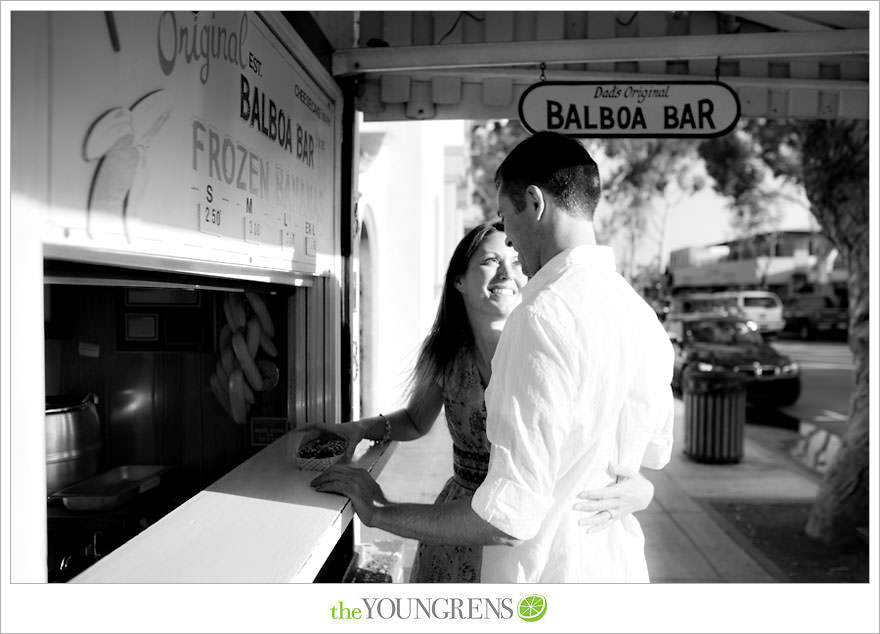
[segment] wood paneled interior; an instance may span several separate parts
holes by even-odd
[[[201,301],[207,303],[203,327],[209,331],[210,346],[201,351],[118,350],[117,340],[122,288],[99,286],[47,285],[52,308],[51,318],[46,324],[46,393],[83,394],[94,391],[100,398],[98,409],[104,431],[103,469],[122,464],[160,464],[172,466],[181,485],[191,494],[203,488],[260,449],[250,445],[250,425],[236,425],[216,401],[208,384],[218,359],[217,334],[225,322],[221,292],[200,291]],[[293,293],[263,294],[277,328],[274,342],[280,353],[275,361],[281,372],[280,384],[272,391],[258,392],[249,416],[286,417],[288,408],[287,355],[298,351],[287,336],[288,303],[295,308],[305,303],[305,294],[312,289],[296,289],[303,300],[296,303]],[[295,409],[305,400],[301,394],[292,399]],[[175,319],[173,309],[162,318]],[[323,386],[316,380],[315,393]]]

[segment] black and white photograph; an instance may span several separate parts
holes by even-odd
[[[2,7],[3,208],[0,229],[2,462],[1,632],[332,632],[359,626],[375,631],[718,632],[876,632],[880,627],[877,538],[877,344],[869,313],[878,308],[877,129],[878,7],[872,2],[531,3],[475,2],[60,3],[10,1]]]

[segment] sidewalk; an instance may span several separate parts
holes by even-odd
[[[655,502],[638,516],[646,536],[646,554],[652,582],[744,582],[777,581],[772,564],[761,562],[746,551],[726,532],[715,515],[696,501],[702,499],[779,502],[784,501],[812,501],[818,490],[819,476],[796,462],[787,450],[798,438],[797,431],[752,425],[746,425],[744,456],[740,463],[732,465],[710,465],[697,463],[682,454],[684,430],[684,406],[676,399],[675,446],[670,464],[661,471],[642,470],[655,486]]]
[[[797,431],[747,424],[743,460],[735,465],[711,465],[696,463],[683,455],[684,409],[682,402],[676,399],[675,445],[671,462],[661,471],[643,470],[655,486],[655,498],[649,508],[637,515],[646,536],[646,555],[653,582],[772,582],[781,580],[772,563],[758,555],[753,556],[724,530],[724,520],[701,504],[701,500],[792,502],[809,502],[816,496],[820,476],[795,460],[789,452],[799,438]],[[418,441],[398,444],[379,480],[389,499],[414,502],[431,502],[452,471],[451,441],[441,418],[428,435]],[[359,541],[402,553],[403,560],[402,581],[407,581],[415,550],[415,543],[376,529],[362,527]]]

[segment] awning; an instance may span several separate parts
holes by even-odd
[[[360,79],[358,105],[367,120],[516,118],[520,93],[542,77],[547,80],[637,81],[720,80],[737,90],[743,115],[776,118],[868,118],[869,11],[400,11],[312,12],[333,47],[332,70],[335,76],[356,76]]]

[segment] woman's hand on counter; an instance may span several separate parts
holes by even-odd
[[[375,512],[379,507],[389,504],[381,488],[366,470],[352,467],[335,465],[325,471],[311,481],[311,486],[321,492],[335,493],[344,495],[352,501],[355,512],[366,526],[373,526]]]
[[[365,437],[366,431],[359,423],[359,421],[354,421],[349,423],[337,424],[317,423],[307,424],[300,427],[296,428],[296,432],[306,432],[317,431],[338,436],[345,440],[346,444],[346,459],[351,460],[360,441]]]

